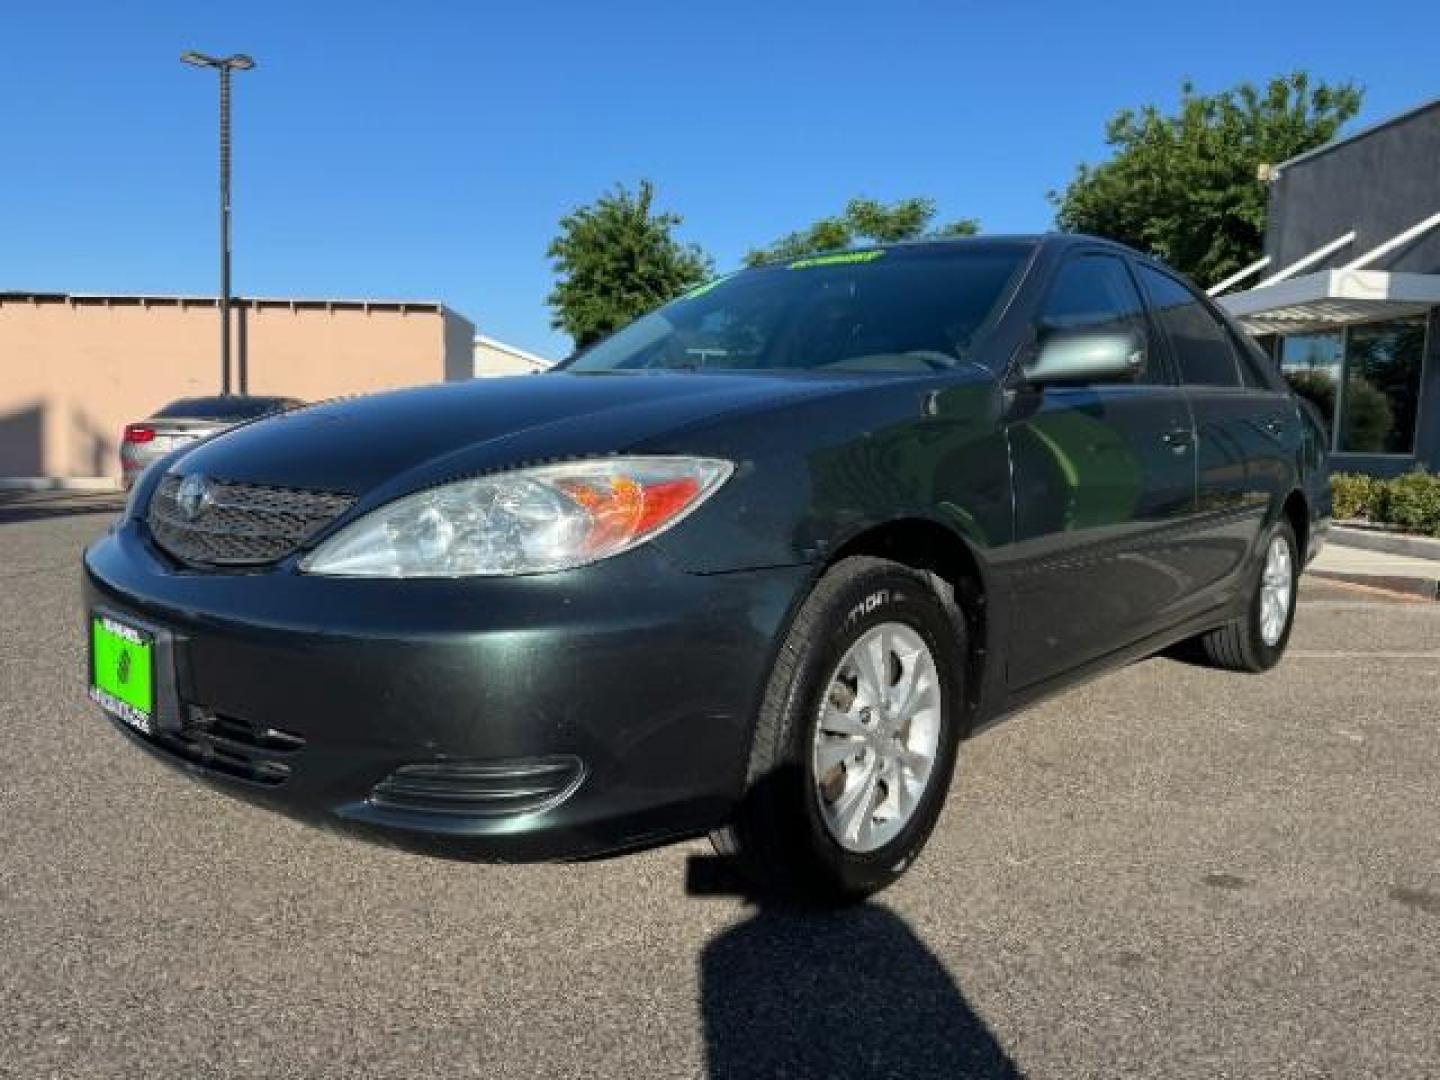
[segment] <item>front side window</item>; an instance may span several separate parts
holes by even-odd
[[[1141,341],[1147,340],[1142,301],[1131,277],[1122,260],[1112,255],[1093,253],[1072,259],[1062,266],[1042,307],[1041,320],[1044,327],[1050,329],[1088,329],[1126,331],[1138,334]],[[1137,373],[1134,382],[1164,382],[1163,373],[1151,351],[1147,349],[1144,369]]]
[[[1344,386],[1340,395],[1340,435],[1337,448],[1341,453],[1406,454],[1413,453],[1426,321],[1423,317],[1350,327],[1347,337]]]
[[[806,258],[746,271],[700,287],[643,317],[561,366],[571,372],[635,370],[796,370],[919,373],[953,368],[970,358],[977,336],[1032,250],[1027,244],[987,243],[969,247],[926,247],[848,252]]]
[[[1139,271],[1156,312],[1157,319],[1171,345],[1184,383],[1191,385],[1232,387],[1241,385],[1235,354],[1225,328],[1187,287],[1167,274],[1141,264]]]

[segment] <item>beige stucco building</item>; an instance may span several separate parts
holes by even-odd
[[[179,397],[218,393],[220,385],[217,301],[212,297],[175,297],[0,293],[0,477],[119,477],[117,446],[123,427]],[[473,324],[437,302],[247,299],[235,301],[233,334],[234,388],[256,394],[294,396],[310,401],[424,383],[472,378],[475,370]]]
[[[476,377],[487,377],[522,374],[531,374],[546,370],[552,365],[552,361],[482,334],[474,338],[474,373]]]

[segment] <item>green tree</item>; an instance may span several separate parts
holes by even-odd
[[[751,266],[846,248],[860,241],[883,243],[902,241],[928,236],[955,236],[974,235],[978,230],[978,223],[972,219],[960,219],[936,228],[931,227],[936,214],[935,200],[923,197],[902,199],[887,205],[872,199],[857,197],[849,201],[841,215],[823,218],[806,228],[786,235],[764,248],[752,250],[745,255],[745,263]]]
[[[592,204],[575,210],[560,220],[560,231],[546,250],[558,279],[547,300],[552,310],[551,326],[569,334],[577,348],[583,348],[702,281],[711,272],[711,261],[698,246],[677,241],[672,231],[683,222],[678,214],[653,211],[654,187],[650,181],[642,180],[636,193],[621,184]]]
[[[1064,193],[1051,193],[1060,228],[1108,237],[1155,254],[1204,285],[1220,280],[1258,258],[1263,246],[1267,194],[1259,168],[1275,164],[1329,141],[1360,108],[1363,91],[1349,82],[1331,86],[1300,72],[1272,80],[1262,89],[1248,82],[1214,95],[1197,94],[1191,84],[1183,83],[1178,113],[1167,115],[1154,105],[1120,111],[1107,123],[1106,140],[1114,154],[1100,165],[1081,165]]]

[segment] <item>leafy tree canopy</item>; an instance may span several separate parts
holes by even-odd
[[[581,349],[697,284],[710,273],[712,262],[697,245],[680,243],[672,234],[683,218],[673,213],[653,212],[654,184],[642,180],[636,193],[620,185],[590,205],[578,208],[560,220],[560,230],[547,249],[558,279],[547,300],[552,310],[551,326],[568,334]]]
[[[1329,141],[1360,108],[1363,91],[1349,82],[1333,86],[1299,72],[1272,80],[1263,89],[1247,82],[1215,95],[1199,95],[1188,82],[1182,85],[1179,112],[1169,116],[1154,105],[1120,111],[1107,123],[1106,140],[1115,153],[1100,165],[1081,165],[1065,192],[1051,194],[1060,228],[1108,237],[1159,256],[1203,285],[1213,283],[1259,258],[1263,244],[1267,195],[1259,167],[1275,164]]]
[[[974,235],[978,230],[978,223],[972,219],[960,219],[936,228],[930,228],[937,212],[934,200],[923,197],[902,199],[887,205],[872,199],[857,197],[848,202],[842,214],[820,219],[805,229],[787,234],[766,247],[748,252],[745,257],[746,264],[752,266],[772,261],[786,260],[849,247],[861,241],[880,243],[895,242],[929,236],[955,236]]]

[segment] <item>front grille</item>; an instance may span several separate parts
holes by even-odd
[[[566,754],[549,757],[480,762],[441,761],[403,765],[373,789],[369,801],[377,806],[431,813],[494,817],[535,813],[552,807],[568,798],[578,788],[586,773],[580,759]]]
[[[183,563],[218,566],[254,566],[272,563],[291,554],[354,503],[353,495],[258,485],[207,479],[205,493],[192,517],[181,504],[182,477],[167,476],[153,494],[146,518],[151,533],[162,549]]]
[[[294,734],[231,717],[192,711],[190,721],[177,731],[158,729],[149,739],[164,750],[207,771],[265,786],[279,786],[291,776],[291,758],[306,745],[304,739]]]

